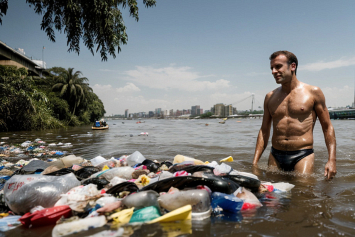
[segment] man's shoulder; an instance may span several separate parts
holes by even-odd
[[[303,84],[303,88],[305,88],[309,93],[310,95],[311,93],[311,98],[312,98],[316,101],[320,101],[324,99],[324,95],[321,89],[317,86],[311,85],[304,83]]]
[[[310,92],[313,93],[318,92],[320,91],[321,93],[321,89],[317,86],[307,84],[302,82],[302,84],[303,88],[304,88]]]

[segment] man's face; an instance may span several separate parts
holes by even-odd
[[[290,65],[288,65],[286,56],[284,55],[279,55],[274,59],[270,61],[270,65],[272,73],[275,79],[277,84],[283,84],[291,81],[292,77],[292,72],[294,72],[296,67],[295,63],[293,63]]]

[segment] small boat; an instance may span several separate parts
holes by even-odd
[[[109,129],[109,125],[105,125],[107,126],[102,126],[98,127],[94,126],[93,125],[92,130],[104,130]]]

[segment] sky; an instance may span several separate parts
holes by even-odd
[[[325,96],[327,107],[337,107],[351,105],[354,101],[355,63],[355,13],[355,1],[347,0],[340,1],[326,0],[304,1],[275,0],[271,1],[255,0],[246,1],[238,0],[213,1],[209,0],[158,0],[155,7],[145,8],[142,0],[138,0],[139,14],[139,22],[130,17],[127,8],[122,10],[125,23],[127,27],[128,44],[121,46],[122,50],[114,60],[110,55],[107,61],[102,61],[99,54],[92,55],[82,41],[79,55],[68,51],[66,35],[55,30],[56,42],[51,42],[44,31],[39,28],[42,18],[24,0],[9,1],[9,8],[0,27],[0,40],[13,48],[22,48],[28,57],[45,61],[47,68],[54,67],[74,68],[88,78],[90,86],[104,103],[106,115],[123,114],[126,108],[130,113],[154,111],[157,107],[163,110],[191,109],[195,104],[208,111],[215,103],[231,104],[239,110],[251,109],[252,102],[251,95],[255,95],[254,109],[262,108],[265,95],[270,91],[278,87],[271,73],[269,57],[274,51],[287,50],[293,52],[297,57],[299,62],[297,77],[300,81],[320,87]]]

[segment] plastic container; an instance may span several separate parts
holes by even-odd
[[[212,198],[212,202],[211,205],[214,211],[216,211],[218,208],[219,207],[226,211],[234,213],[236,213],[241,210],[244,202],[242,199],[236,197],[232,194],[228,194],[217,192],[213,192],[211,198]]]
[[[20,218],[19,217],[19,221],[26,227],[30,227],[31,226],[33,227],[47,225],[54,225],[61,217],[68,218],[72,216],[72,211],[68,205],[62,205],[64,206],[59,206],[43,209],[39,211],[35,211],[34,213],[27,213]]]
[[[210,197],[207,191],[205,190],[198,189],[194,189],[192,190],[180,191],[170,194],[165,194],[160,196],[158,200],[161,207],[169,211],[172,211],[179,208],[187,205],[191,205],[192,207],[192,211],[195,212],[205,212],[209,210],[211,205],[210,201]]]
[[[142,162],[147,159],[138,151],[136,151],[130,155],[127,159],[127,162],[129,166],[133,166],[138,163],[142,163]]]

